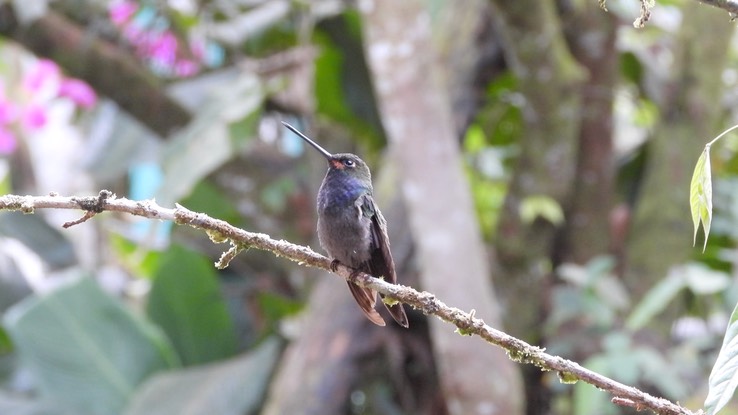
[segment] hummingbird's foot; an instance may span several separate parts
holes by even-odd
[[[335,259],[331,261],[330,268],[332,272],[336,272],[339,264],[341,263],[336,259]]]

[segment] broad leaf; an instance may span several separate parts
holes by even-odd
[[[685,281],[689,289],[696,295],[708,295],[723,292],[732,283],[732,277],[727,273],[723,271],[719,271],[712,269],[706,265],[699,263],[689,263],[680,267],[684,275]]]
[[[95,282],[88,278],[81,278],[46,295],[30,297],[7,311],[4,323],[26,367],[33,375],[42,398],[54,400],[77,409],[77,413],[112,414],[120,413],[140,382],[155,371],[177,366],[176,356],[164,336],[153,326],[135,317],[117,301],[103,292]]]
[[[377,127],[381,126],[373,103],[375,97],[367,71],[356,69],[364,67],[364,57],[362,51],[361,18],[357,11],[347,11],[316,28],[313,39],[322,52],[315,59],[314,79],[293,78],[293,82],[314,82],[315,99],[318,113],[338,122],[347,128],[357,140],[369,144],[375,149],[383,142],[382,133]]]
[[[270,339],[253,351],[227,361],[159,374],[147,381],[137,392],[125,415],[208,415],[212,414],[225,415],[236,415],[254,413],[260,404],[271,373],[279,355],[279,342],[275,339]]]
[[[710,374],[708,384],[709,388],[708,395],[705,402],[705,406],[708,415],[716,414],[719,411],[730,401],[738,384],[738,304],[733,311],[723,342],[715,364]]]
[[[182,205],[193,211],[205,213],[212,217],[223,220],[235,226],[239,226],[243,219],[242,214],[237,210],[233,201],[229,199],[226,193],[207,180],[203,180],[196,185],[188,197],[181,201]]]
[[[712,216],[712,194],[711,171],[709,149],[709,145],[703,151],[697,162],[690,185],[690,205],[692,218],[694,227],[693,244],[696,244],[697,232],[701,221],[704,232],[704,241],[703,252],[706,247],[707,239],[709,234]]]
[[[112,248],[115,252],[117,260],[125,265],[123,266],[133,274],[143,278],[152,279],[156,271],[159,267],[159,262],[163,254],[159,251],[151,250],[128,239],[117,234],[111,234],[109,241]]]
[[[585,382],[579,382],[573,386],[573,407],[572,414],[577,415],[604,414],[608,414],[613,406],[608,401],[607,395],[592,385]],[[588,368],[606,376],[610,375],[609,371],[610,367],[605,356],[599,355],[589,359],[583,364]]]
[[[625,325],[629,330],[637,331],[647,324],[656,315],[665,309],[679,292],[686,287],[687,283],[682,267],[673,267],[669,272],[667,276],[658,282],[655,286],[650,289],[627,318]]]
[[[110,102],[102,101],[95,115],[94,126],[96,139],[91,141],[85,148],[85,170],[89,172],[90,177],[94,177],[97,183],[115,183],[128,174],[131,166],[135,163],[146,161],[151,161],[151,154],[157,154],[161,144],[161,138],[126,112]]]
[[[17,240],[39,256],[48,265],[53,269],[59,269],[71,266],[77,262],[74,250],[71,244],[59,230],[59,228],[50,226],[41,215],[27,215],[20,212],[3,212],[0,216],[0,234]]]
[[[39,399],[34,399],[16,395],[2,391],[0,391],[0,414],[17,415],[79,415],[74,409],[65,407],[57,402],[52,402]]]
[[[218,283],[217,277],[212,263],[196,253],[174,245],[159,260],[159,267],[154,276],[154,280],[147,307],[147,313],[167,334],[186,365],[203,363],[232,356],[236,349],[235,331]]]
[[[157,199],[160,204],[168,206],[188,195],[199,181],[231,158],[242,144],[251,137],[234,137],[230,135],[230,125],[240,122],[247,118],[255,118],[260,111],[264,92],[258,77],[248,72],[241,72],[238,77],[210,91],[212,96],[197,108],[195,118],[184,128],[172,136],[162,151],[162,167],[164,171],[164,180],[157,194]],[[251,126],[256,129],[256,122]]]

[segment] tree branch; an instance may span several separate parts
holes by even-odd
[[[701,3],[705,4],[722,9],[727,11],[733,15],[738,15],[738,1],[734,0],[696,0]]]
[[[356,284],[372,289],[390,298],[410,305],[428,315],[433,315],[455,326],[460,335],[477,335],[488,342],[503,348],[513,361],[535,365],[545,371],[557,371],[562,382],[571,383],[581,380],[613,395],[612,401],[617,404],[642,409],[649,409],[659,414],[678,415],[695,415],[690,410],[662,398],[658,398],[587,369],[572,361],[545,353],[543,349],[536,347],[487,325],[482,319],[475,317],[475,311],[467,312],[448,306],[427,291],[420,292],[410,287],[392,284],[362,273],[351,280]],[[212,218],[207,215],[191,211],[179,205],[172,209],[159,206],[154,200],[134,201],[118,197],[104,189],[98,196],[86,197],[64,197],[53,194],[46,196],[28,196],[8,195],[0,196],[0,210],[18,211],[31,215],[37,209],[78,209],[85,212],[80,220],[67,223],[67,227],[81,223],[103,211],[120,212],[152,219],[169,220],[181,225],[188,225],[205,231],[215,243],[231,242],[232,246],[218,262],[218,267],[225,267],[236,252],[246,248],[254,248],[268,251],[304,265],[330,271],[330,260],[307,247],[293,244],[283,240],[274,240],[267,234],[249,232],[235,227],[224,221]],[[345,279],[349,279],[353,269],[340,265],[335,273]]]

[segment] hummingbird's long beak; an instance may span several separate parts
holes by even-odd
[[[298,135],[323,155],[326,159],[331,160],[333,155],[320,146],[297,129],[286,122],[282,121],[283,125],[294,133]]]

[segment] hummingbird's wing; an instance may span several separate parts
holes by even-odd
[[[382,277],[386,281],[393,284],[397,284],[397,278],[394,266],[394,262],[391,254],[386,222],[375,202],[370,194],[365,194],[362,198],[362,202],[361,209],[363,214],[371,220],[370,233],[371,237],[370,252],[370,258],[367,262],[370,274],[378,278]],[[408,327],[408,321],[403,307],[401,303],[396,303],[392,305],[384,303],[394,320],[403,327]]]

